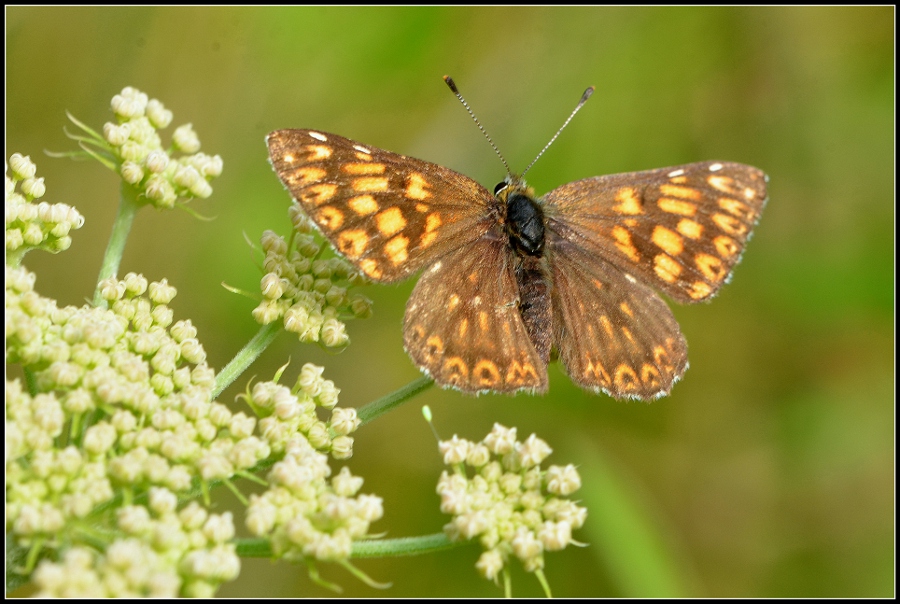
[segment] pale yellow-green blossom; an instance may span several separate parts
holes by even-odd
[[[351,286],[364,282],[363,276],[345,260],[336,256],[320,258],[328,245],[310,234],[309,226],[293,211],[295,225],[301,225],[293,240],[293,246],[289,249],[287,241],[271,231],[266,231],[260,240],[264,254],[263,267],[266,272],[260,282],[262,300],[251,314],[258,323],[265,325],[281,320],[285,330],[294,333],[301,342],[319,342],[329,348],[343,347],[350,343],[344,320],[353,317],[366,317],[371,315],[371,302],[362,295],[348,291]]]
[[[284,458],[273,466],[267,477],[270,487],[261,495],[252,495],[246,518],[246,527],[255,535],[269,538],[275,555],[296,560],[306,556],[323,561],[347,559],[350,555],[353,541],[366,538],[371,523],[383,516],[382,499],[373,495],[357,494],[363,483],[362,478],[353,476],[346,467],[328,481],[331,471],[325,455],[317,451],[303,435],[295,434],[286,439]]]
[[[241,396],[259,416],[259,432],[274,452],[282,452],[295,434],[303,434],[310,445],[318,451],[330,452],[334,459],[346,459],[352,456],[353,432],[361,425],[355,409],[337,407],[339,390],[332,381],[322,378],[324,367],[307,363],[301,369],[294,387],[290,388],[273,382],[258,382],[246,393]],[[327,421],[319,420],[317,408],[331,410],[331,418]]]
[[[179,511],[177,495],[167,489],[155,487],[150,489],[147,503],[143,505],[128,505],[116,509],[116,527],[123,536],[113,540],[102,553],[90,548],[76,545],[67,551],[60,562],[43,561],[32,575],[40,597],[175,597],[180,596],[211,597],[220,583],[236,578],[240,570],[240,561],[232,542],[235,531],[231,512],[212,514],[196,502],[191,502]]]
[[[539,466],[552,451],[545,441],[532,434],[522,443],[516,439],[516,430],[495,423],[493,430],[478,444],[455,436],[438,444],[445,462],[453,470],[443,472],[436,489],[441,498],[441,511],[454,517],[443,529],[452,540],[478,539],[484,550],[475,567],[481,575],[496,582],[511,556],[518,558],[527,572],[540,571],[544,565],[544,552],[561,550],[573,542],[572,531],[581,527],[586,519],[586,509],[560,496],[569,495],[581,485],[575,466],[551,466],[544,472]]]
[[[16,379],[6,383],[6,509],[8,534],[21,546],[48,541],[78,541],[78,521],[86,520],[118,493],[145,494],[145,503],[120,506],[116,511],[118,536],[104,550],[74,545],[56,562],[44,562],[34,576],[41,594],[48,596],[176,595],[209,597],[221,582],[233,579],[240,569],[233,545],[234,530],[230,514],[211,515],[195,501],[178,512],[178,498],[189,496],[196,483],[229,480],[275,455],[279,459],[269,473],[270,490],[251,499],[246,522],[253,532],[273,539],[274,550],[289,557],[309,556],[321,560],[347,559],[354,540],[366,538],[369,524],[382,516],[381,499],[358,493],[363,481],[345,469],[332,478],[326,453],[339,460],[352,456],[353,433],[360,424],[355,409],[337,407],[339,389],[323,376],[323,367],[304,364],[292,389],[272,382],[256,383],[244,397],[252,412],[234,411],[210,399],[215,373],[207,366],[196,328],[188,321],[175,321],[169,305],[177,292],[166,281],[151,282],[136,273],[103,282],[100,289],[111,308],[63,307],[34,292],[35,277],[23,268],[7,268],[7,359],[30,368],[41,393],[31,397]],[[86,422],[84,431],[61,450],[56,443],[77,422]],[[115,560],[128,551],[139,571]],[[330,413],[330,420],[319,419],[317,409]]]
[[[172,136],[172,149],[185,155],[176,156],[164,147],[158,131],[169,126],[172,120],[172,113],[159,101],[132,87],[126,87],[111,100],[111,107],[116,117],[116,122],[107,122],[102,129],[103,141],[111,155],[113,164],[125,182],[142,192],[140,198],[159,208],[172,208],[178,201],[194,197],[205,198],[212,194],[211,180],[221,174],[223,166],[222,158],[201,153],[199,138],[190,123],[177,127]]]
[[[269,457],[272,447],[255,433],[257,419],[242,412],[234,413],[210,399],[215,377],[191,321],[176,321],[169,305],[177,291],[164,281],[154,282],[131,272],[121,280],[107,279],[99,288],[111,308],[61,306],[35,292],[35,276],[24,268],[6,267],[6,362],[21,365],[31,373],[36,395],[27,393],[18,379],[6,380],[6,501],[7,535],[20,547],[71,545],[57,563],[44,561],[33,577],[41,594],[49,596],[212,595],[221,582],[235,578],[240,567],[231,542],[234,534],[230,515],[208,517],[204,537],[181,530],[175,511],[178,496],[187,496],[199,481],[226,480]],[[140,504],[118,508],[121,533],[139,540],[120,539],[113,531],[104,550],[82,543],[82,524],[100,522],[99,510],[123,494],[127,497],[148,493],[148,512]],[[136,562],[132,568],[118,558],[127,554]]]
[[[25,253],[33,249],[41,249],[54,253],[68,249],[72,242],[69,232],[83,227],[84,219],[74,207],[61,203],[52,203],[35,201],[47,192],[42,178],[35,178],[36,168],[30,157],[15,153],[10,157],[5,176],[6,187],[5,206],[6,244],[7,262],[13,264],[20,262]]]

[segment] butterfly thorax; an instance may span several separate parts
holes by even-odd
[[[506,216],[505,227],[512,248],[521,254],[539,257],[543,256],[545,234],[544,229],[544,218],[543,211],[533,196],[533,191],[520,181],[515,181],[511,183],[504,182],[499,184],[495,189],[495,195],[506,204]]]
[[[506,217],[504,227],[515,256],[515,274],[519,298],[518,308],[526,330],[531,341],[544,364],[548,363],[551,350],[552,318],[550,286],[544,255],[545,231],[543,210],[534,197],[533,190],[525,185],[519,178],[497,184],[495,194],[500,201],[506,205]]]

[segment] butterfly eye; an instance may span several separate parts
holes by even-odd
[[[502,181],[496,185],[494,189],[494,196],[499,195],[499,193],[507,187],[510,185],[506,181]]]

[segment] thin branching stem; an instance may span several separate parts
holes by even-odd
[[[136,213],[140,206],[137,199],[138,191],[130,185],[123,182],[121,189],[120,204],[103,260],[97,282],[93,303],[97,307],[105,308],[107,304],[101,295],[99,284],[104,280],[117,275],[126,244]]]
[[[257,333],[216,376],[216,380],[211,400],[214,400],[250,366],[267,348],[281,331],[282,326],[280,322],[274,322],[261,328]]]
[[[432,379],[426,376],[422,376],[397,390],[366,405],[358,410],[358,416],[361,421],[362,426],[403,403],[422,392],[431,387],[435,383]]]
[[[380,558],[428,554],[464,545],[468,542],[452,542],[443,532],[424,536],[387,539],[369,539],[353,541],[351,558]],[[257,557],[264,558],[272,556],[271,541],[264,539],[251,539],[235,539],[238,556],[247,557]]]

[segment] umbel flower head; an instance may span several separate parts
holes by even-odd
[[[382,498],[372,495],[358,494],[363,482],[362,478],[353,476],[346,467],[328,481],[331,471],[325,455],[316,451],[306,438],[295,434],[286,441],[284,458],[273,466],[267,477],[270,486],[262,495],[252,495],[248,508],[246,526],[254,535],[270,538],[274,554],[290,559],[297,560],[307,557],[322,561],[346,560],[350,555],[353,541],[366,538],[371,523],[383,516]]]
[[[312,227],[298,205],[291,206],[291,214],[294,230],[291,247],[282,237],[271,231],[266,231],[260,240],[264,254],[263,267],[265,272],[260,284],[263,299],[251,314],[263,326],[282,319],[285,330],[296,334],[301,342],[319,342],[329,348],[346,346],[349,342],[344,319],[351,317],[363,318],[371,316],[371,301],[361,294],[348,292],[352,286],[365,282],[364,277],[344,259],[336,256],[321,257],[331,247],[311,234]]]
[[[33,577],[40,597],[176,597],[180,595],[196,597],[211,597],[220,583],[236,578],[240,570],[240,561],[231,542],[235,533],[231,512],[211,514],[195,501],[178,510],[176,494],[162,488],[151,488],[147,505],[131,505],[118,508],[116,516],[116,527],[124,535],[108,545],[103,553],[84,546],[71,547],[59,562],[44,561],[36,569]]]
[[[6,330],[7,362],[21,364],[33,377],[34,396],[24,390],[19,380],[6,381],[6,501],[7,535],[19,546],[38,551],[44,547],[66,551],[60,563],[45,562],[34,577],[43,595],[211,595],[221,582],[236,577],[240,564],[233,547],[230,515],[205,517],[206,529],[186,525],[186,515],[194,517],[201,511],[175,513],[178,496],[188,496],[195,484],[228,478],[267,457],[271,449],[264,440],[254,435],[255,418],[231,411],[210,399],[215,376],[190,321],[175,321],[169,304],[175,295],[175,288],[130,272],[123,280],[107,279],[100,287],[111,308],[60,306],[34,292],[35,276],[25,269],[6,266]],[[115,526],[102,533],[110,540],[99,550],[95,536],[84,542],[85,527],[109,524],[109,506],[125,501],[143,501],[119,508]]]
[[[33,249],[41,249],[54,253],[68,249],[72,241],[69,233],[82,227],[85,219],[74,207],[61,203],[36,202],[47,192],[43,178],[36,178],[36,167],[29,157],[14,152],[6,166],[6,195],[5,199],[6,235],[6,250],[8,263],[18,264],[25,253]]]
[[[159,101],[132,87],[126,87],[112,98],[111,104],[116,120],[105,124],[100,135],[71,117],[72,121],[88,134],[88,138],[81,138],[83,149],[122,176],[124,181],[143,194],[138,197],[159,208],[172,208],[180,199],[185,201],[193,197],[206,198],[212,194],[211,180],[222,173],[223,159],[218,155],[211,156],[200,152],[200,141],[191,124],[184,124],[175,129],[170,147],[164,147],[158,131],[167,128],[173,120],[173,114]]]
[[[381,499],[358,493],[363,481],[344,470],[332,478],[327,454],[338,460],[352,456],[353,434],[360,423],[355,410],[337,407],[339,390],[315,364],[304,365],[292,390],[273,382],[257,383],[245,396],[252,413],[234,412],[211,398],[215,378],[191,321],[175,321],[169,304],[177,292],[164,281],[150,282],[135,273],[102,282],[100,292],[111,308],[60,306],[34,292],[35,276],[24,268],[6,267],[6,317],[7,362],[20,364],[32,373],[38,395],[27,394],[19,380],[6,381],[6,501],[7,533],[20,548],[68,547],[59,562],[47,562],[35,571],[40,594],[51,596],[126,595],[212,595],[219,584],[236,576],[240,566],[232,542],[234,531],[230,514],[214,515],[196,503],[178,511],[177,500],[192,497],[197,485],[229,480],[275,457],[279,459],[269,474],[270,489],[250,502],[246,523],[256,534],[270,538],[277,553],[331,560],[347,558],[353,540],[365,538],[370,523],[381,517]],[[102,550],[82,542],[84,524],[109,523],[108,507],[118,505],[113,526],[105,528],[110,540]],[[321,408],[331,411],[330,421],[320,421],[315,412]]]
[[[443,471],[436,490],[441,497],[441,511],[454,517],[443,529],[452,540],[478,539],[484,550],[476,565],[477,570],[486,578],[496,581],[511,556],[516,556],[528,572],[540,572],[544,565],[544,552],[561,550],[573,541],[572,532],[582,526],[588,510],[565,498],[580,488],[580,478],[574,466],[551,466],[545,471],[539,465],[552,451],[546,443],[533,434],[523,442],[516,441],[516,429],[496,424],[483,441],[476,443],[455,437],[438,445],[446,463],[453,468],[452,472]]]
[[[302,435],[314,450],[331,454],[334,459],[349,459],[352,455],[353,437],[349,436],[361,425],[354,408],[336,407],[340,391],[333,382],[322,377],[324,368],[307,362],[301,369],[295,385],[290,389],[273,381],[255,383],[245,394],[238,397],[246,402],[260,418],[259,430],[273,451],[280,454],[286,451],[289,442],[298,434]],[[317,413],[318,407],[331,411],[331,419],[327,422],[319,419]]]

